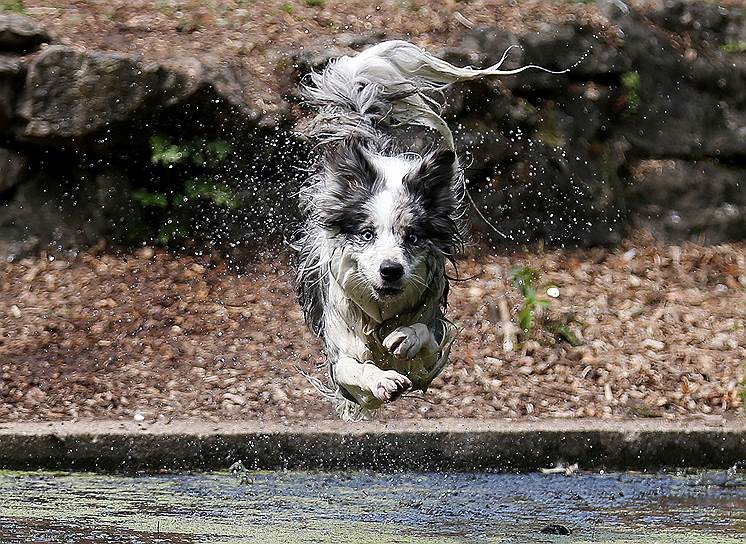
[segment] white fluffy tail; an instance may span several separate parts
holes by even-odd
[[[569,70],[554,71],[535,65],[529,65],[511,70],[500,69],[510,49],[506,50],[499,63],[484,69],[454,66],[417,46],[401,40],[393,40],[380,43],[353,57],[345,56],[331,61],[322,73],[310,73],[310,84],[304,85],[304,95],[321,110],[311,128],[311,134],[323,143],[354,136],[372,140],[377,132],[376,126],[381,120],[391,125],[422,125],[438,131],[450,148],[454,147],[453,135],[440,114],[443,99],[436,93],[450,84],[484,77],[513,75],[532,68],[555,74],[565,73]]]

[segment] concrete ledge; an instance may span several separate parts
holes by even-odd
[[[0,424],[0,468],[138,472],[227,469],[234,461],[241,460],[248,469],[301,469],[456,470],[530,471],[552,466],[559,461],[579,464],[582,469],[646,470],[680,467],[724,468],[746,460],[746,418],[710,426],[701,422],[673,422],[654,420],[609,422],[596,420],[548,420],[529,422],[448,419],[349,424],[338,421],[310,422],[306,425],[234,421],[217,423],[189,421],[153,424],[111,421]]]

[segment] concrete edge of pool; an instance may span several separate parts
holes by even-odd
[[[746,419],[742,418],[711,425],[701,422],[674,422],[659,420],[611,421],[587,420],[546,420],[532,421],[440,419],[347,424],[340,421],[321,421],[287,424],[250,421],[182,421],[147,423],[103,421],[0,423],[0,468],[14,470],[58,470],[135,472],[225,470],[238,459],[249,469],[286,469],[465,470],[529,471],[552,466],[559,462],[578,463],[582,469],[647,470],[682,467],[725,468],[746,460]]]

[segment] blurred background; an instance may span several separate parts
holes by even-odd
[[[291,253],[283,242],[297,220],[295,192],[307,174],[314,152],[299,130],[310,115],[296,92],[301,77],[332,59],[389,38],[409,39],[457,65],[485,66],[496,62],[514,44],[505,66],[532,64],[571,71],[562,75],[534,72],[465,84],[449,90],[447,114],[468,168],[469,190],[480,213],[472,209],[473,243],[459,269],[469,280],[454,285],[451,314],[462,330],[449,368],[426,398],[406,398],[380,416],[735,418],[742,403],[746,323],[746,10],[742,1],[525,0],[235,1],[154,0],[66,1],[0,0],[0,419],[158,418],[325,418],[332,413],[297,370],[324,374],[318,342],[305,329],[292,292]],[[500,237],[484,218],[508,235]]]

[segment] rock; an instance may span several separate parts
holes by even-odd
[[[573,534],[572,533],[571,529],[563,525],[557,524],[552,524],[546,526],[542,528],[540,532],[543,534],[557,535],[566,536]]]
[[[189,107],[193,116],[225,119],[228,126],[240,123],[253,125],[258,116],[246,104],[238,81],[232,74],[215,70],[194,59],[182,59],[169,65],[143,64],[137,56],[114,53],[91,52],[65,46],[53,46],[44,50],[28,67],[27,83],[20,99],[19,114],[26,122],[19,135],[24,139],[49,142],[75,141],[105,130],[110,134],[116,123],[133,122],[156,115],[165,108],[180,106]]]
[[[635,155],[652,158],[676,158],[699,159],[710,157],[737,159],[746,157],[746,116],[743,112],[746,78],[746,65],[712,56],[706,59],[688,60],[663,32],[647,24],[634,13],[619,21],[625,35],[624,50],[635,69],[622,76],[620,86],[623,97],[621,116],[618,129],[630,143]]]
[[[143,220],[137,209],[130,200],[127,182],[123,174],[113,171],[91,172],[82,167],[55,162],[52,170],[45,162],[26,169],[22,180],[8,200],[0,203],[0,260],[13,260],[31,252],[44,248],[59,250],[91,246],[103,239],[121,243],[128,241],[137,234]]]
[[[26,71],[25,64],[19,59],[15,57],[4,56],[0,56],[0,133],[5,134],[10,134],[15,121],[15,115],[17,99],[19,94],[23,87]]]
[[[569,69],[568,77],[575,79],[602,79],[607,80],[610,76],[622,74],[630,70],[632,66],[630,58],[625,55],[624,49],[602,37],[596,29],[567,24],[558,27],[550,32],[530,33],[520,37],[520,43],[523,49],[523,64],[535,64],[551,70],[562,70]]]
[[[0,194],[11,189],[17,185],[21,179],[26,168],[28,160],[26,156],[9,149],[4,148],[0,148]]]
[[[634,164],[631,169],[631,182],[627,204],[633,212],[632,219],[633,225],[651,230],[657,237],[676,242],[686,240],[697,240],[713,243],[746,238],[746,166],[724,165],[715,161],[643,160]]]
[[[31,19],[25,16],[16,14],[0,14],[0,51],[5,51],[17,53],[26,53],[37,49],[41,44],[50,42],[51,38],[44,28]]]
[[[465,34],[461,41],[460,47],[467,52],[482,58],[480,62],[472,64],[482,66],[496,65],[502,58],[507,49],[512,48],[505,58],[502,68],[507,70],[517,68],[523,64],[523,51],[520,47],[519,37],[513,33],[490,27],[478,27]],[[456,60],[451,55],[449,62]]]
[[[713,3],[678,0],[668,0],[663,9],[650,13],[650,19],[663,29],[679,35],[687,34],[698,47],[711,48],[717,48],[726,44],[746,41],[746,13],[742,8],[724,6]]]

